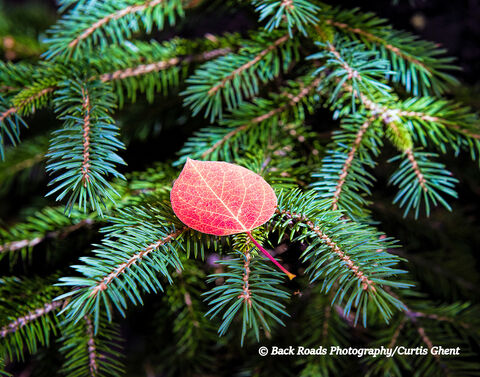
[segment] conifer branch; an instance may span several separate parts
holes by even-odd
[[[43,307],[34,310],[25,315],[18,318],[0,329],[0,337],[4,338],[9,334],[16,332],[31,322],[42,317],[51,312],[56,310],[62,306],[63,306],[64,302],[60,301],[47,302]]]
[[[285,215],[289,218],[297,222],[301,222],[308,226],[308,228],[318,236],[341,260],[345,262],[346,266],[351,270],[354,276],[362,282],[362,286],[363,290],[369,290],[374,292],[375,290],[374,284],[355,262],[343,251],[340,248],[328,235],[321,231],[320,227],[315,225],[312,221],[306,218],[301,214],[300,214],[286,210],[281,210],[277,209],[276,213],[281,215]]]
[[[47,233],[41,237],[37,237],[30,239],[26,239],[9,242],[2,245],[0,245],[0,253],[10,252],[36,246],[37,245],[45,240],[59,237],[63,237],[74,231],[75,231],[85,226],[93,224],[93,219],[84,219],[75,224],[71,225],[59,230]]]
[[[280,319],[279,315],[287,316],[283,302],[290,295],[279,287],[282,280],[281,272],[275,270],[261,257],[253,257],[248,253],[237,251],[241,257],[218,261],[218,264],[225,266],[228,272],[210,275],[207,282],[211,282],[219,278],[225,279],[224,284],[215,287],[205,293],[211,309],[205,314],[212,318],[222,313],[222,322],[218,331],[220,335],[224,335],[237,315],[241,317],[242,325],[241,342],[243,342],[248,330],[253,330],[257,341],[260,337],[260,328],[269,333],[274,322],[284,326],[284,322]],[[245,266],[248,262],[248,295],[245,291],[245,277],[247,273]],[[250,258],[247,263],[247,257]]]
[[[49,184],[55,186],[47,195],[58,193],[57,200],[61,200],[69,194],[66,208],[69,213],[77,203],[85,212],[88,205],[102,215],[107,200],[114,202],[113,195],[120,196],[106,180],[106,176],[124,178],[116,169],[116,165],[125,163],[116,152],[125,146],[117,139],[118,131],[111,116],[114,106],[114,97],[108,85],[100,85],[100,81],[93,81],[83,82],[74,80],[63,82],[58,90],[59,96],[55,100],[56,108],[61,118],[65,123],[63,128],[56,131],[47,156],[48,160],[47,171],[56,175]]]
[[[318,85],[322,78],[318,77],[309,84],[302,88],[296,95],[289,97],[289,101],[280,105],[280,106],[274,108],[265,113],[251,119],[248,123],[238,126],[224,135],[221,139],[217,141],[210,147],[201,153],[201,158],[204,159],[220,148],[236,135],[248,129],[253,126],[261,123],[285,111],[286,110],[299,104],[301,100],[311,93]]]
[[[91,108],[90,103],[90,99],[87,88],[82,88],[82,98],[83,104],[82,104],[84,116],[82,125],[83,129],[83,161],[81,170],[82,172],[82,180],[85,188],[90,182],[89,172],[90,164],[90,114]]]
[[[92,322],[88,316],[84,317],[86,324],[86,330],[88,339],[87,343],[88,347],[89,367],[91,377],[96,377],[98,369],[96,349],[94,333],[94,328]]]
[[[29,216],[24,220],[8,228],[4,228],[0,227],[0,257],[8,253],[31,248],[47,240],[64,238],[71,233],[83,228],[90,226],[100,219],[90,217],[78,211],[72,211],[72,218],[69,218],[64,212],[64,208],[58,207],[46,207],[37,211],[33,215]]]
[[[409,160],[416,175],[419,183],[422,188],[426,193],[428,190],[426,186],[426,182],[424,177],[420,169],[411,149],[410,148],[405,151],[408,159]]]
[[[128,15],[147,10],[147,9],[152,8],[162,3],[165,0],[149,0],[141,4],[129,6],[125,8],[115,12],[107,15],[97,21],[89,27],[83,31],[80,35],[71,41],[68,45],[69,48],[73,48],[77,46],[79,42],[87,38],[92,34],[98,29],[104,26],[111,21],[120,19]]]
[[[333,211],[338,209],[338,201],[344,184],[348,174],[349,169],[352,163],[358,148],[360,144],[365,133],[373,120],[369,119],[362,125],[357,133],[353,144],[349,152],[342,169],[333,195],[332,206]]]
[[[250,268],[250,264],[252,256],[251,255],[250,251],[246,251],[245,253],[245,257],[243,277],[243,293],[238,296],[242,299],[247,303],[248,307],[252,305],[251,298],[251,292],[249,288]]]
[[[188,88],[181,94],[185,95],[184,104],[189,106],[195,115],[205,108],[205,116],[210,116],[211,121],[222,117],[224,105],[231,111],[237,108],[243,103],[245,99],[257,95],[259,91],[259,84],[268,82],[279,76],[281,72],[289,69],[293,60],[298,53],[299,47],[298,43],[287,34],[276,32],[272,35],[260,33],[252,40],[245,41],[245,46],[236,53],[232,53],[206,63],[199,67],[192,76],[187,79]]]
[[[100,292],[106,290],[113,280],[123,273],[133,265],[139,262],[149,254],[154,251],[158,249],[159,247],[171,242],[183,233],[188,230],[187,226],[176,231],[171,233],[159,240],[153,243],[148,246],[143,250],[135,254],[126,261],[115,268],[111,273],[106,276],[100,281],[97,284],[91,291],[89,295],[90,297],[94,297]]]
[[[119,335],[119,331],[118,326],[107,322],[107,316],[103,313],[99,313],[98,322],[98,327],[95,329],[95,321],[89,315],[85,315],[78,323],[71,322],[66,320],[61,323],[62,337],[58,340],[61,345],[60,351],[64,357],[64,363],[60,371],[69,376],[112,377],[121,377],[125,372],[121,360],[123,357],[122,352],[122,340]]]
[[[82,52],[91,50],[97,45],[104,47],[113,41],[116,44],[120,44],[134,32],[139,32],[142,25],[149,33],[155,24],[162,30],[166,18],[172,25],[177,15],[183,15],[181,0],[150,0],[146,1],[134,0],[121,0],[123,1],[103,2],[92,5],[88,3],[79,3],[60,19],[49,32],[51,36],[47,41],[50,48],[43,56],[49,60],[57,57],[74,58],[82,56]]]
[[[391,340],[388,346],[388,348],[393,348],[396,344],[400,335],[400,334],[404,327],[406,323],[407,322],[406,317],[403,317],[400,323],[395,330],[395,332],[394,332]]]
[[[12,107],[6,110],[1,113],[0,114],[0,122],[3,122],[4,120],[17,112],[17,108],[16,107]]]
[[[359,78],[361,81],[361,78],[358,71],[354,69],[345,61],[332,43],[327,43],[327,50],[329,50],[340,62],[340,64],[344,69],[347,73],[347,80],[351,80],[353,78]]]
[[[370,41],[379,44],[383,46],[388,50],[395,54],[401,58],[420,67],[429,73],[432,74],[431,70],[423,63],[417,59],[415,57],[404,52],[399,48],[391,44],[385,39],[371,33],[358,27],[353,27],[345,23],[336,21],[332,19],[327,19],[323,21],[328,25],[336,27],[358,35],[365,38]]]
[[[241,74],[245,71],[249,69],[262,60],[266,55],[274,50],[279,46],[285,42],[290,38],[289,34],[286,34],[273,42],[270,46],[263,50],[259,53],[252,59],[246,63],[236,69],[228,75],[223,78],[220,82],[208,90],[208,95],[212,96],[220,89],[225,87],[226,83],[232,80],[237,76]]]
[[[328,102],[344,114],[356,112],[356,102],[360,99],[361,104],[365,98],[381,96],[388,98],[391,94],[391,89],[385,82],[384,77],[393,73],[388,62],[380,57],[377,51],[368,50],[359,43],[337,37],[333,42],[318,42],[314,43],[322,50],[307,57],[308,60],[316,60],[320,61],[320,66],[313,75],[323,74],[326,76],[317,89],[328,97]]]
[[[259,21],[268,20],[264,28],[270,32],[279,27],[287,27],[290,35],[292,36],[294,31],[296,30],[305,35],[307,34],[307,26],[315,24],[318,20],[316,14],[320,11],[320,7],[316,4],[309,1],[299,0],[283,0],[279,1],[273,0],[253,0],[252,4],[256,7],[256,11],[260,13],[259,16]]]
[[[16,100],[17,107],[22,109],[33,104],[34,107],[35,102],[39,100],[41,98],[53,92],[56,88],[57,87],[47,87],[43,89],[42,89],[36,93],[26,98],[22,98],[17,101]],[[32,112],[36,111],[33,108]]]
[[[393,29],[383,20],[370,13],[363,13],[356,10],[343,10],[339,8],[331,8],[325,6],[321,21],[327,26],[346,36],[350,39],[357,41],[372,49],[379,50],[382,56],[386,57],[390,62],[394,72],[388,76],[389,80],[403,85],[407,91],[412,92],[414,96],[435,94],[439,94],[447,90],[452,85],[458,84],[457,80],[445,71],[459,69],[452,64],[453,58],[444,56],[445,50],[430,42],[420,40],[414,35]]]
[[[360,224],[347,220],[339,212],[332,212],[328,202],[317,200],[314,191],[302,194],[295,190],[286,193],[282,192],[277,195],[278,205],[275,216],[271,225],[273,230],[279,231],[279,236],[281,240],[288,230],[290,241],[307,241],[308,245],[302,256],[303,261],[310,263],[306,271],[310,277],[310,281],[322,280],[322,290],[326,292],[335,291],[332,303],[346,301],[344,311],[346,315],[350,314],[353,305],[358,308],[354,320],[355,324],[362,315],[362,322],[366,324],[366,314],[365,309],[368,302],[373,302],[387,322],[392,315],[390,304],[396,308],[404,308],[403,304],[384,289],[388,287],[407,288],[408,284],[389,280],[393,275],[404,272],[392,267],[396,262],[392,255],[384,251],[376,252],[379,248],[386,249],[381,245],[389,239],[380,239],[380,234]],[[375,255],[375,269],[371,264],[371,257]]]
[[[200,62],[210,60],[227,54],[231,52],[231,48],[221,48],[202,53],[197,55],[193,55],[182,57],[176,57],[154,63],[144,64],[129,68],[119,70],[109,73],[105,73],[99,76],[100,81],[105,82],[115,80],[119,80],[142,75],[148,74],[148,73],[161,71],[178,65],[183,63],[186,64],[193,62]]]
[[[450,172],[446,170],[443,164],[429,160],[432,157],[436,157],[436,154],[414,151],[409,148],[403,153],[389,160],[391,162],[404,158],[400,164],[399,168],[391,177],[389,182],[398,186],[400,190],[394,198],[394,203],[399,203],[400,207],[405,206],[404,217],[411,209],[415,209],[415,217],[417,217],[419,212],[420,206],[424,204],[427,215],[430,213],[430,205],[440,203],[446,208],[450,209],[449,205],[443,197],[444,194],[455,198],[457,195],[453,188],[458,181],[454,178]]]
[[[28,127],[18,113],[18,108],[14,106],[11,106],[10,101],[6,101],[3,97],[0,96],[0,160],[4,160],[5,156],[5,142],[7,138],[14,147],[20,140],[20,126]]]

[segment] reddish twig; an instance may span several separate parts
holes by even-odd
[[[83,104],[82,107],[84,112],[83,131],[83,161],[81,169],[82,175],[82,181],[85,188],[90,182],[89,169],[91,165],[90,162],[90,109],[90,100],[89,95],[86,89],[82,89]]]
[[[349,168],[350,168],[354,158],[355,154],[361,143],[362,139],[364,135],[371,123],[371,118],[362,125],[357,133],[353,144],[351,149],[348,154],[340,174],[333,197],[332,204],[332,209],[337,211],[338,207],[338,202],[342,189],[347,177]]]
[[[240,298],[250,306],[252,305],[251,298],[251,292],[249,288],[250,267],[251,257],[251,253],[248,251],[246,251],[244,257],[245,260],[244,263],[243,284],[243,290],[242,294],[239,295],[239,299]]]
[[[33,311],[24,316],[18,318],[12,322],[5,326],[0,329],[0,337],[4,337],[9,334],[17,331],[31,322],[55,310],[63,305],[63,301],[55,301],[44,304],[46,305]]]
[[[362,36],[370,40],[378,43],[382,45],[387,49],[391,51],[402,58],[410,62],[419,66],[431,74],[431,72],[426,65],[417,59],[403,52],[397,47],[393,46],[383,39],[371,33],[366,31],[359,28],[352,27],[347,24],[328,19],[325,23],[348,31]]]
[[[87,341],[88,348],[89,368],[91,376],[94,377],[97,375],[97,369],[98,371],[96,348],[95,342],[93,325],[89,317],[85,316],[84,318],[86,323],[86,330],[88,338],[88,343]]]
[[[0,245],[0,253],[14,251],[28,247],[33,247],[47,239],[61,237],[66,235],[86,225],[89,225],[93,223],[93,219],[84,219],[76,224],[72,225],[60,230],[47,233],[44,237],[36,237],[32,239],[26,239],[15,241]]]
[[[108,15],[103,18],[99,20],[89,27],[83,31],[83,33],[69,43],[68,47],[73,48],[77,46],[79,42],[87,38],[97,30],[113,20],[116,20],[137,12],[142,11],[148,8],[152,8],[162,3],[164,0],[150,0],[152,1],[147,1],[143,4],[129,6],[124,9]]]
[[[420,185],[425,192],[429,191],[426,185],[426,181],[420,169],[411,149],[410,148],[405,151],[408,159],[409,160],[416,175]]]
[[[118,70],[110,73],[106,73],[99,76],[99,79],[104,82],[138,76],[150,73],[164,70],[182,63],[199,62],[208,60],[228,54],[232,50],[228,48],[219,49],[208,51],[198,55],[194,55],[183,57],[176,57],[169,59],[152,63],[139,65],[134,67]]]
[[[248,128],[253,125],[260,123],[282,112],[288,108],[294,106],[299,102],[313,89],[317,86],[321,80],[320,76],[319,78],[315,79],[312,83],[301,90],[296,96],[292,97],[288,103],[280,106],[250,120],[250,122],[236,128],[227,134],[221,139],[215,143],[209,148],[204,152],[202,153],[201,157],[205,158],[211,153],[217,149],[221,146],[227,141],[238,133]]]
[[[295,220],[302,222],[307,225],[309,229],[315,233],[341,260],[345,262],[348,268],[352,271],[356,278],[361,280],[363,289],[366,290],[375,291],[375,283],[369,279],[344,251],[342,251],[338,245],[327,235],[320,230],[320,228],[307,218],[300,214],[293,212],[285,210],[281,210],[277,209],[276,212],[277,214],[286,215]]]
[[[211,96],[226,85],[226,83],[244,71],[248,70],[250,68],[262,59],[267,54],[275,49],[280,45],[285,42],[291,37],[287,34],[277,40],[267,48],[263,50],[251,60],[235,70],[227,76],[221,80],[218,84],[214,86],[208,91],[208,95]]]

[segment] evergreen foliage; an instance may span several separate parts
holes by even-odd
[[[466,155],[480,162],[479,116],[469,107],[452,99],[451,90],[458,82],[451,74],[457,68],[442,48],[393,27],[372,13],[335,7],[313,0],[254,0],[243,4],[173,0],[58,0],[58,20],[46,30],[13,45],[14,61],[0,63],[0,201],[5,202],[24,192],[36,198],[0,224],[0,374],[10,372],[23,362],[49,365],[48,348],[63,362],[54,372],[68,376],[174,375],[279,375],[275,359],[257,357],[258,345],[344,346],[431,347],[438,345],[463,348],[459,361],[432,356],[351,359],[340,356],[300,357],[281,370],[286,375],[315,376],[344,375],[475,375],[480,367],[476,357],[480,339],[479,309],[461,289],[473,285],[456,276],[459,268],[432,268],[432,248],[423,275],[413,268],[422,257],[404,251],[394,239],[384,233],[374,211],[379,207],[373,187],[390,184],[392,213],[421,222],[423,217],[452,209],[459,181],[449,170],[452,156]],[[182,224],[171,208],[169,192],[187,158],[225,161],[242,165],[261,175],[274,188],[279,204],[269,222],[252,231],[258,241],[299,276],[288,284],[281,273],[259,254],[245,234],[221,237],[204,235]],[[220,12],[242,11],[252,22],[251,31],[188,37],[188,22],[211,15],[211,6]],[[124,327],[134,316],[142,316],[149,344],[136,356]],[[7,11],[0,10],[0,33],[11,33]],[[176,156],[148,143],[149,139],[160,145],[175,147]],[[80,240],[92,241],[92,252],[82,249]],[[377,166],[387,166],[391,179],[383,177]],[[428,296],[439,284],[442,294]]]

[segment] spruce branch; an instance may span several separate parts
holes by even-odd
[[[103,82],[118,80],[144,75],[153,72],[157,72],[182,64],[188,64],[192,62],[200,62],[216,58],[227,54],[232,51],[228,48],[223,48],[204,52],[198,55],[193,55],[182,57],[176,57],[165,60],[147,64],[141,64],[137,66],[129,68],[121,69],[109,73],[105,73],[99,76],[99,79]]]
[[[346,114],[350,108],[352,112],[356,112],[356,102],[359,98],[362,102],[366,98],[371,98],[380,95],[388,98],[390,94],[390,88],[384,81],[384,77],[392,73],[388,61],[380,58],[378,52],[371,50],[367,50],[363,45],[358,42],[353,42],[340,38],[336,38],[332,43],[328,42],[324,43],[320,42],[315,43],[322,51],[309,56],[307,59],[325,61],[313,74],[316,75],[321,74],[325,74],[325,78],[320,83],[318,90],[328,95],[328,102],[338,109],[342,108],[341,113]],[[348,99],[350,102],[350,107],[344,105]],[[347,92],[350,96],[346,96]]]
[[[301,109],[321,80],[321,76],[312,80],[307,80],[305,84],[301,79],[299,84],[293,86],[294,92],[289,93],[293,88],[285,88],[285,91],[279,96],[274,97],[270,100],[262,99],[257,99],[251,104],[245,103],[236,110],[227,118],[222,121],[222,129],[209,127],[198,132],[189,140],[185,144],[179,154],[181,157],[175,164],[183,163],[187,157],[205,159],[216,159],[231,160],[231,155],[230,150],[236,149],[234,147],[242,135],[247,135],[249,131],[264,124],[268,130],[272,129],[271,125],[279,122],[281,118],[288,122],[288,116],[287,112],[300,113]]]
[[[65,321],[61,323],[62,336],[57,340],[61,345],[60,351],[63,355],[65,359],[62,368],[62,372],[70,376],[88,376],[93,377],[120,376],[124,374],[124,367],[122,360],[124,357],[122,353],[122,341],[119,335],[119,325],[108,323],[106,317],[103,313],[100,319],[100,323],[98,333],[95,333],[94,325],[92,320],[89,316],[85,316],[82,321],[75,324]]]
[[[17,92],[24,87],[30,82],[32,74],[35,72],[35,68],[33,64],[22,62],[11,63],[2,61],[0,64],[0,93],[4,94],[6,93]]]
[[[91,6],[87,3],[78,4],[65,15],[60,20],[50,31],[50,38],[45,41],[51,46],[44,55],[46,59],[53,59],[57,57],[63,57],[76,59],[82,55],[83,50],[89,51],[98,43],[102,48],[112,42],[119,45],[134,32],[139,32],[143,26],[149,33],[155,25],[162,29],[167,18],[172,25],[177,15],[182,16],[183,12],[181,2],[177,0],[122,0],[120,1],[108,1],[97,3],[95,7]]]
[[[125,146],[117,139],[117,129],[110,114],[114,107],[114,98],[109,87],[102,86],[97,82],[65,81],[58,91],[59,96],[55,100],[57,111],[65,123],[64,128],[54,132],[55,136],[49,150],[47,172],[52,173],[63,173],[54,178],[49,184],[57,186],[47,194],[59,193],[56,200],[60,200],[68,195],[66,209],[70,213],[76,203],[85,211],[88,205],[102,215],[102,206],[105,207],[105,199],[115,202],[112,195],[119,195],[106,180],[105,176],[123,177],[115,168],[115,164],[124,164],[123,160],[115,152]]]
[[[20,132],[21,126],[27,127],[26,123],[23,120],[18,114],[18,110],[15,106],[11,106],[9,102],[0,95],[0,154],[1,160],[4,160],[5,154],[5,144],[7,140],[14,146],[20,141]]]
[[[91,291],[90,296],[95,297],[101,291],[106,290],[111,282],[128,269],[142,259],[146,257],[150,253],[158,249],[159,247],[169,243],[176,238],[186,231],[186,228],[183,228],[167,235],[156,242],[149,245],[143,250],[135,254],[123,263],[118,266],[110,273],[99,282]]]
[[[280,27],[286,25],[290,36],[292,36],[295,29],[298,29],[302,34],[307,35],[307,25],[315,24],[318,20],[316,14],[321,10],[319,6],[310,1],[300,0],[283,0],[279,1],[275,0],[252,0],[252,4],[255,6],[255,10],[259,13],[259,22],[267,20],[265,27],[265,29],[271,32],[275,29]]]
[[[361,13],[358,9],[348,10],[337,8],[332,8],[326,5],[322,5],[323,10],[320,21],[344,34],[353,40],[360,41],[369,48],[374,47],[380,51],[382,56],[390,60],[392,70],[396,72],[390,76],[393,82],[402,84],[405,88],[415,96],[444,93],[451,86],[459,83],[456,79],[445,71],[457,69],[452,63],[454,59],[444,56],[445,50],[439,48],[433,43],[424,41],[409,33],[395,30],[386,24],[385,20],[377,17],[372,13]]]
[[[363,123],[356,135],[353,145],[348,154],[343,166],[337,183],[335,187],[335,191],[333,195],[332,206],[332,210],[337,210],[339,197],[341,193],[350,168],[356,153],[362,141],[364,135],[371,123],[371,120],[368,120],[364,123]]]
[[[280,75],[281,71],[286,71],[292,62],[298,54],[298,42],[292,40],[289,35],[279,31],[271,34],[261,33],[254,35],[252,40],[243,42],[246,46],[236,54],[232,53],[204,64],[186,81],[189,85],[186,90],[182,93],[185,97],[184,104],[192,109],[193,115],[197,114],[205,108],[205,117],[210,116],[211,121],[222,117],[224,104],[229,111],[238,107],[245,99],[258,94],[259,90],[259,84],[267,82]]]
[[[399,203],[400,207],[405,207],[404,216],[406,216],[410,209],[415,209],[415,216],[417,219],[421,205],[425,207],[426,214],[429,215],[431,204],[436,205],[440,203],[450,211],[451,208],[442,195],[448,195],[453,197],[457,197],[454,187],[458,180],[452,176],[450,172],[446,170],[443,164],[429,160],[437,156],[433,153],[419,152],[407,149],[404,155],[400,155],[389,160],[391,162],[397,161],[404,158],[400,165],[399,169],[391,176],[389,183],[398,186],[400,190],[394,198],[394,203]]]
[[[218,261],[217,263],[226,267],[228,272],[210,275],[207,282],[212,282],[220,278],[225,279],[224,284],[213,288],[205,294],[211,309],[205,314],[213,318],[220,314],[222,321],[218,331],[220,335],[224,335],[237,315],[241,317],[242,322],[241,343],[243,343],[248,331],[252,330],[258,343],[260,336],[260,329],[270,332],[273,323],[284,324],[279,315],[288,316],[282,302],[288,298],[289,294],[278,287],[282,283],[281,273],[275,270],[262,258],[258,256],[252,258],[251,252],[239,253],[241,257]]]
[[[123,105],[125,93],[132,102],[136,100],[137,91],[145,92],[149,102],[153,102],[156,93],[160,91],[167,95],[168,90],[174,87],[178,87],[188,72],[187,67],[226,55],[234,49],[232,45],[237,38],[233,36],[226,36],[217,38],[193,40],[188,40],[177,38],[161,43],[151,41],[147,43],[138,41],[132,42],[126,45],[109,47],[103,50],[103,56],[94,58],[91,64],[99,73],[97,78],[104,82],[112,82],[116,89],[118,102]]]
[[[177,251],[181,237],[189,230],[180,225],[174,226],[178,221],[173,216],[170,209],[163,206],[159,208],[137,206],[131,209],[118,210],[118,218],[110,218],[114,224],[104,230],[107,234],[102,244],[94,252],[96,257],[81,257],[82,265],[73,266],[84,277],[65,277],[60,279],[60,285],[74,288],[57,299],[72,298],[64,310],[67,320],[77,322],[86,315],[95,313],[94,318],[96,322],[100,310],[106,310],[110,321],[112,315],[110,305],[112,305],[124,316],[128,301],[137,304],[142,302],[141,292],[152,292],[163,291],[163,287],[160,277],[165,277],[169,283],[173,282],[168,268],[183,269]],[[190,245],[195,238],[190,238],[187,244],[192,252],[199,249]]]
[[[23,316],[16,318],[15,320],[4,326],[0,330],[0,335],[3,339],[9,334],[14,333],[18,331],[31,322],[36,320],[40,318],[57,309],[63,305],[63,302],[59,301],[47,303],[42,307],[34,310]]]
[[[374,159],[380,152],[382,132],[378,125],[378,120],[373,116],[358,113],[341,120],[340,130],[334,132],[333,141],[329,146],[322,161],[322,168],[311,175],[315,181],[310,185],[317,192],[319,197],[330,201],[332,209],[345,211],[348,216],[353,219],[365,217],[369,212],[365,209],[369,203],[366,197],[371,193],[370,188],[373,184],[374,178],[367,169],[375,167]]]
[[[49,345],[52,334],[56,334],[58,322],[56,312],[64,305],[63,301],[52,301],[53,297],[59,293],[59,289],[51,286],[52,278],[44,279],[38,277],[21,279],[16,277],[5,277],[0,280],[0,313],[2,319],[0,323],[0,355],[9,359],[23,360],[26,353],[32,354],[37,350],[39,345],[45,346]]]
[[[308,240],[308,245],[301,257],[310,264],[307,270],[312,282],[322,278],[322,290],[328,292],[336,290],[332,305],[336,302],[340,305],[346,300],[344,311],[347,316],[354,305],[358,309],[355,315],[355,323],[363,314],[363,322],[366,326],[366,309],[368,302],[373,302],[386,321],[392,316],[391,306],[399,309],[403,307],[402,303],[386,291],[385,287],[407,288],[408,284],[387,280],[391,276],[402,273],[402,270],[392,268],[396,261],[394,256],[385,252],[385,244],[389,239],[380,238],[378,233],[362,225],[342,219],[338,213],[328,210],[329,204],[316,201],[314,192],[303,194],[296,190],[278,194],[278,204],[277,215],[272,224],[273,229],[279,231],[281,238],[288,230],[292,241],[299,241]],[[371,258],[375,258],[375,266],[371,266]],[[354,233],[356,242],[349,241]]]
[[[27,221],[18,225],[10,230],[0,229],[1,238],[0,251],[0,258],[8,254],[12,255],[16,252],[28,250],[49,239],[64,237],[73,232],[85,226],[89,226],[93,223],[93,219],[89,218],[84,218],[71,225],[70,218],[63,215],[63,208],[45,208],[47,209],[27,219]],[[47,231],[49,227],[57,230]],[[44,229],[37,229],[40,227],[44,227]],[[80,215],[79,218],[84,217]]]

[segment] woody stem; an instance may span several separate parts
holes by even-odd
[[[291,273],[282,266],[271,256],[267,250],[266,250],[255,240],[250,232],[246,232],[246,233],[251,240],[258,249],[263,253],[282,271],[288,276],[290,280],[297,276]]]

